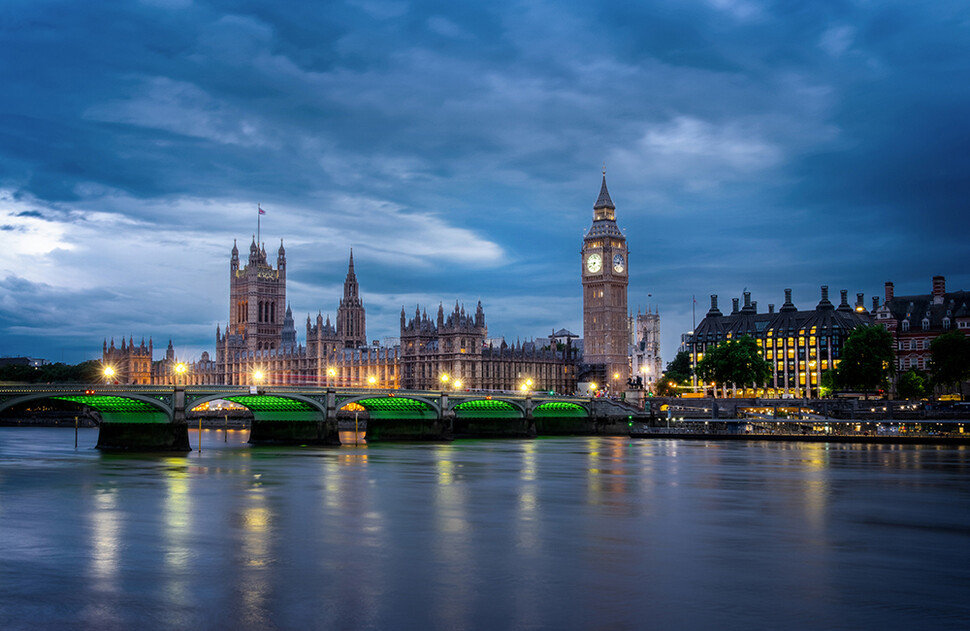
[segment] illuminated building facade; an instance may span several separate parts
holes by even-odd
[[[410,320],[403,309],[401,313],[401,386],[408,389],[522,390],[540,390],[571,394],[576,388],[576,364],[578,355],[568,338],[562,350],[554,343],[541,347],[534,342],[511,346],[502,341],[498,347],[488,344],[484,310],[479,301],[474,316],[456,302],[454,310],[446,316],[441,304],[434,322],[419,306]]]
[[[130,336],[128,343],[122,338],[120,346],[116,347],[113,339],[109,342],[105,340],[103,346],[102,360],[105,366],[111,366],[115,373],[113,380],[126,384],[149,385],[153,383],[153,363],[152,358],[153,346],[150,338],[147,347],[143,338],[137,347]]]
[[[640,378],[644,389],[652,391],[657,380],[663,372],[660,345],[660,322],[659,309],[653,312],[649,306],[646,313],[638,313],[630,318],[631,332],[631,361],[632,379]]]
[[[581,275],[583,291],[584,362],[589,367],[583,379],[602,384],[610,384],[613,391],[623,389],[630,374],[627,292],[629,277],[629,263],[626,239],[615,221],[615,208],[608,191],[604,172],[600,193],[593,207],[593,222],[584,238],[581,253]]]
[[[190,364],[184,375],[174,372],[177,362],[171,341],[164,361],[151,362],[151,343],[137,347],[132,340],[118,348],[105,342],[102,357],[106,366],[117,367],[115,379],[121,383],[207,385],[308,385],[331,387],[519,390],[524,384],[530,389],[568,393],[576,389],[576,364],[580,355],[568,339],[564,348],[540,347],[535,343],[493,346],[486,343],[487,329],[481,302],[473,315],[458,304],[447,318],[441,305],[435,322],[419,310],[409,323],[402,308],[400,345],[390,346],[366,345],[365,312],[351,254],[335,324],[318,312],[315,321],[306,316],[306,345],[298,344],[291,308],[285,306],[286,255],[281,242],[275,270],[266,260],[265,248],[258,248],[253,240],[248,264],[241,268],[235,243],[230,257],[230,319],[225,331],[217,326],[215,359],[205,351],[199,360]],[[253,376],[258,372],[263,376],[259,382]]]
[[[767,312],[758,312],[757,302],[750,299],[750,292],[744,292],[741,308],[737,298],[733,299],[733,306],[730,315],[723,315],[719,309],[716,295],[711,295],[711,308],[696,328],[690,342],[691,363],[694,369],[707,350],[722,342],[747,335],[755,339],[762,355],[773,366],[770,381],[765,389],[738,391],[738,396],[776,396],[787,395],[810,398],[820,397],[822,373],[837,366],[840,359],[844,342],[851,331],[859,326],[872,324],[873,319],[863,304],[862,294],[858,294],[855,307],[848,305],[848,291],[842,290],[840,303],[837,307],[828,300],[828,286],[821,286],[821,300],[813,310],[798,310],[792,302],[791,289],[785,289],[785,301],[777,311],[770,304]]]
[[[884,326],[893,334],[896,347],[897,375],[912,368],[926,371],[929,367],[931,342],[940,335],[955,330],[961,331],[970,336],[970,291],[946,292],[945,276],[934,276],[932,280],[932,290],[930,294],[895,296],[893,282],[885,282],[885,302],[882,306],[874,305],[875,321]]]

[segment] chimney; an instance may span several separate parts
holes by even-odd
[[[856,311],[861,313],[865,311],[864,300],[864,293],[857,293]]]
[[[872,296],[872,312],[875,313],[879,306],[879,297],[877,296]]]
[[[739,310],[739,299],[737,298],[732,298],[732,314],[737,314]]]
[[[933,287],[932,291],[933,299],[933,304],[942,304],[943,302],[945,291],[945,277],[941,275],[933,277]]]
[[[757,301],[751,301],[751,310],[755,313],[757,313]]]
[[[816,310],[830,310],[834,309],[833,304],[829,301],[828,292],[828,286],[824,284],[821,288],[821,299],[817,306],[816,305]]]
[[[745,291],[744,293],[743,291],[744,303],[744,307],[746,308],[751,306],[751,292],[747,291]]]
[[[717,295],[711,295],[711,307],[706,316],[712,317],[716,317],[722,315],[718,308],[718,302]]]
[[[884,298],[886,302],[893,300],[894,296],[894,287],[893,282],[887,281],[885,284],[885,298]]]
[[[768,312],[769,314],[773,314],[775,309],[775,305],[771,303],[769,303],[768,308]]]

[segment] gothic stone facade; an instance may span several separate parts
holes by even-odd
[[[584,377],[600,384],[609,384],[613,390],[622,389],[630,375],[627,294],[629,275],[626,239],[615,222],[615,207],[608,193],[604,171],[600,194],[593,207],[593,223],[585,235],[581,252],[581,273],[583,292],[584,361],[588,368]]]
[[[483,308],[479,301],[474,315],[465,312],[464,307],[456,302],[454,310],[446,317],[443,306],[439,305],[436,321],[432,321],[418,306],[413,317],[408,319],[403,308],[401,314],[401,383],[404,388],[425,390],[457,387],[472,390],[511,390],[532,389],[571,394],[576,388],[576,365],[578,355],[569,344],[561,351],[553,344],[541,347],[534,342],[510,346],[503,341],[499,347],[487,344],[487,329]]]
[[[532,343],[494,347],[486,344],[485,312],[479,302],[474,315],[466,314],[460,304],[446,317],[440,305],[436,323],[420,312],[408,323],[402,308],[401,344],[390,348],[366,345],[365,312],[351,254],[335,324],[318,312],[315,321],[307,316],[305,346],[298,343],[291,309],[285,305],[286,259],[282,242],[279,249],[276,268],[267,262],[265,247],[259,248],[253,240],[247,265],[241,267],[235,243],[230,258],[230,318],[224,331],[217,326],[215,359],[206,352],[178,380],[186,385],[253,385],[255,371],[261,371],[264,385],[312,385],[316,386],[433,389],[454,388],[457,380],[463,389],[514,390],[530,379],[533,388],[571,394],[575,390],[578,353],[569,343],[561,350]],[[170,341],[166,360],[151,362],[151,341],[146,349],[123,341],[120,349],[112,343],[110,349],[105,341],[102,360],[118,369],[117,379],[124,383],[167,384],[175,382],[175,354]],[[442,375],[448,375],[448,383],[441,380]]]

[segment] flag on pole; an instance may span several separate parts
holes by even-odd
[[[263,215],[266,214],[265,210],[264,210],[260,207],[262,206],[258,204],[258,213],[259,215]]]

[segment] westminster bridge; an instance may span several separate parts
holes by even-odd
[[[533,392],[430,391],[324,388],[283,386],[141,386],[57,384],[0,387],[0,411],[45,400],[70,401],[97,411],[101,418],[97,448],[137,450],[189,450],[187,413],[214,401],[225,400],[248,409],[252,415],[250,442],[256,444],[310,444],[339,445],[338,414],[357,413],[367,420],[366,440],[450,440],[456,437],[533,437],[537,435],[590,434],[627,434],[633,421],[646,419],[651,411],[604,398],[551,396]]]

